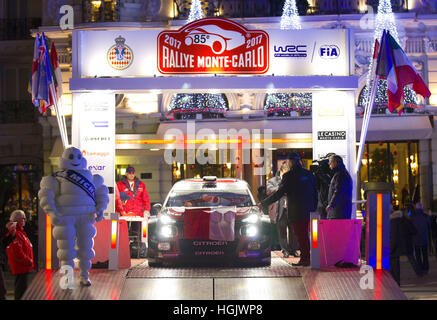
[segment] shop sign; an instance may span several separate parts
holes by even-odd
[[[249,30],[243,26],[233,21],[221,18],[206,18],[194,21],[175,31],[162,31],[158,36],[157,42],[158,56],[158,70],[163,74],[263,74],[269,70],[269,35],[263,30]]]
[[[346,140],[346,131],[318,131],[318,140]]]

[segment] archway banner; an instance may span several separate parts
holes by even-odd
[[[260,30],[249,29],[233,20],[221,18],[204,18],[185,25],[178,29],[120,30],[73,30],[73,78],[94,77],[147,77],[173,75],[237,75],[246,76],[251,74],[264,75],[297,76],[349,76],[354,74],[353,50],[354,44],[352,31],[348,29],[319,29],[285,30],[278,29]]]

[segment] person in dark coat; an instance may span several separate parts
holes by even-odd
[[[430,222],[431,236],[432,242],[434,246],[434,253],[437,260],[437,214],[430,209],[428,209],[428,214],[430,217]]]
[[[315,211],[317,202],[317,190],[314,175],[309,171],[303,168],[300,160],[300,156],[297,153],[293,152],[287,156],[291,170],[284,174],[279,187],[277,191],[261,202],[261,205],[269,205],[277,201],[286,194],[287,198],[287,210],[288,220],[292,226],[299,244],[301,252],[301,257],[298,263],[292,264],[295,266],[309,266],[310,262],[309,235],[310,212]]]
[[[319,165],[317,170],[315,174],[317,188],[318,190],[318,197],[317,212],[319,213],[320,219],[327,219],[327,215],[326,208],[328,205],[328,197],[330,182],[332,178],[332,173],[329,167],[328,159],[324,159],[326,160],[319,161]]]
[[[334,155],[329,158],[329,166],[333,172],[333,176],[330,183],[328,195],[328,205],[326,209],[328,219],[350,219],[352,212],[352,193],[353,183],[350,175],[344,165],[341,156]]]
[[[13,241],[14,237],[12,234],[6,235],[7,231],[3,229],[6,229],[2,227],[1,226],[0,237],[0,300],[6,300],[6,295],[7,291],[5,282],[4,273],[7,262],[6,247]]]
[[[298,247],[297,241],[292,227],[288,220],[287,209],[287,200],[286,196],[284,196],[276,202],[270,205],[269,210],[269,215],[277,230],[280,245],[284,258],[288,258],[290,254],[295,257],[299,257],[299,254],[297,253]],[[278,190],[284,174],[289,171],[290,168],[287,162],[284,162],[281,166],[276,176],[272,178],[267,181],[267,193],[268,195],[272,194]]]
[[[417,276],[422,278],[423,273],[413,254],[413,237],[417,232],[415,227],[408,217],[409,208],[403,208],[401,212],[396,206],[395,209],[390,216],[390,272],[395,281],[400,285],[400,256],[407,256],[408,259]]]
[[[425,274],[427,274],[429,270],[428,251],[431,224],[430,226],[430,217],[424,213],[422,205],[419,201],[415,206],[415,210],[411,213],[410,218],[411,221],[414,225],[417,230],[417,234],[413,238],[415,258]]]

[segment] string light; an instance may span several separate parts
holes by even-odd
[[[264,109],[268,116],[290,116],[294,112],[298,112],[302,115],[311,115],[312,109],[312,93],[273,93],[266,95]]]
[[[280,28],[284,30],[289,29],[302,29],[300,22],[300,20],[296,4],[296,0],[286,0],[284,4],[282,17],[281,18],[281,24]]]
[[[204,18],[204,14],[202,9],[200,0],[192,0],[192,2],[188,19],[187,21],[188,23],[196,20]]]
[[[166,115],[170,118],[175,118],[190,119],[195,117],[195,115],[200,113],[205,115],[208,117],[223,117],[229,108],[226,97],[222,94],[208,94],[210,93],[202,94],[197,93],[195,94],[175,94],[170,102],[169,111]]]

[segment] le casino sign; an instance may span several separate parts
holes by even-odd
[[[269,70],[269,35],[263,30],[249,30],[243,26],[233,21],[221,18],[205,18],[190,23],[175,31],[164,31],[160,32],[157,39],[158,58],[158,71],[164,74],[263,74]]]

